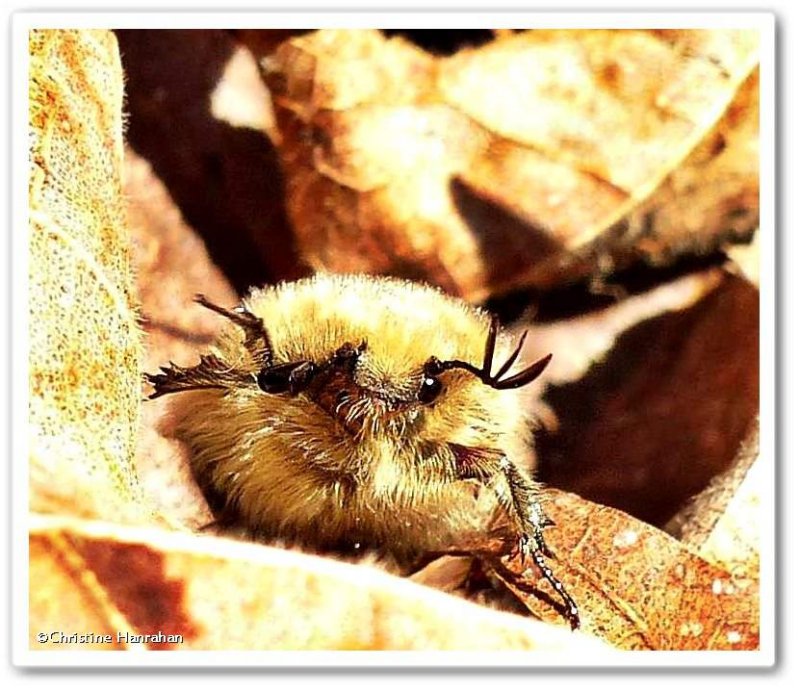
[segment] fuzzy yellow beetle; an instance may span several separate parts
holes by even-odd
[[[173,405],[177,437],[186,443],[198,482],[220,522],[241,524],[256,534],[324,548],[376,547],[402,558],[443,550],[487,519],[476,498],[475,484],[486,487],[512,520],[522,558],[530,558],[562,598],[571,627],[579,626],[578,607],[544,561],[549,554],[542,531],[551,524],[539,500],[539,487],[526,469],[533,466],[527,414],[518,390],[541,375],[551,356],[512,373],[525,337],[514,347],[489,314],[428,286],[395,279],[364,276],[321,275],[304,280],[253,291],[240,307],[228,311],[198,296],[197,302],[230,320],[211,352],[190,368],[171,364],[147,378],[154,388],[151,398],[186,391]]]

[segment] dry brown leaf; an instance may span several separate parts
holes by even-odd
[[[745,238],[756,228],[758,199],[758,33],[745,31],[533,31],[503,36],[487,45],[439,59],[398,38],[386,40],[379,31],[324,30],[288,40],[264,61],[282,140],[280,149],[287,178],[287,205],[304,257],[316,268],[344,272],[388,273],[425,279],[472,300],[526,286],[546,288],[596,273],[607,274],[638,259],[668,264],[676,254],[709,252],[734,237]]]
[[[547,322],[537,320],[535,312],[532,317],[523,316],[512,327],[518,338],[526,330],[530,335],[522,351],[525,361],[533,362],[549,352],[555,356],[542,376],[530,387],[531,405],[535,405],[545,388],[580,381],[596,363],[601,362],[612,350],[619,338],[636,325],[666,314],[674,313],[689,309],[719,287],[724,277],[724,272],[718,268],[694,272],[659,284],[638,294],[626,295],[603,308]]]
[[[96,649],[116,649],[115,641],[110,643],[96,639],[85,643],[65,644],[39,644],[39,634],[54,631],[53,627],[63,623],[69,632],[92,632],[104,636],[115,636],[118,630],[128,630],[129,626],[123,615],[105,598],[92,573],[87,571],[84,562],[65,541],[63,537],[55,536],[47,544],[34,538],[29,538],[29,643],[30,647],[91,650]]]
[[[240,294],[255,285],[298,278],[307,273],[298,257],[284,212],[282,176],[276,152],[262,128],[269,127],[271,112],[255,113],[272,110],[263,84],[251,87],[255,60],[234,39],[226,30],[117,30],[126,78],[126,109],[130,115],[126,136],[130,146],[148,160],[185,218],[207,245],[216,262]]]
[[[691,496],[703,490],[711,478],[730,467],[756,416],[759,404],[759,293],[749,282],[716,269],[699,282],[699,299],[679,311],[670,311],[644,318],[619,333],[611,328],[624,309],[624,303],[599,315],[577,318],[541,345],[531,337],[531,348],[545,347],[554,354],[554,373],[558,376],[561,360],[570,377],[587,367],[586,374],[567,382],[556,379],[544,395],[558,425],[537,439],[541,480],[604,505],[614,506],[655,525],[664,525]],[[667,284],[650,293],[651,301],[665,299],[659,294],[671,288]],[[607,346],[614,343],[607,352],[591,345]],[[683,294],[684,287],[672,285]],[[531,350],[529,358],[540,354]]]
[[[237,296],[216,266],[211,262],[203,242],[185,222],[160,180],[155,176],[149,163],[129,149],[124,160],[124,186],[136,273],[136,284],[140,298],[145,350],[143,371],[153,372],[169,361],[184,365],[193,364],[199,352],[212,342],[219,324],[212,313],[192,303],[196,293],[203,293],[218,304],[235,304]],[[212,518],[191,473],[182,448],[161,434],[168,400],[147,401],[142,410],[142,421],[136,449],[136,466],[145,489],[163,514],[179,524],[197,526],[208,524]]]
[[[29,41],[30,65],[30,271],[29,275],[30,355],[30,509],[140,522],[149,518],[132,465],[138,421],[140,386],[140,336],[121,189],[122,137],[122,74],[115,38],[107,31],[31,31]]]
[[[646,200],[637,207],[624,222],[626,235],[634,237],[636,249],[653,265],[667,264],[680,253],[704,254],[732,243],[739,244],[750,238],[759,224],[759,70],[755,67],[733,95],[722,118],[704,132],[702,139],[680,165],[674,168]],[[609,238],[609,247],[603,250],[612,253],[622,250],[619,239]],[[703,87],[698,84],[693,87],[699,92]]]
[[[185,638],[181,644],[157,641],[143,644],[150,649],[249,650],[521,650],[602,654],[606,649],[599,641],[558,628],[481,607],[389,575],[367,565],[354,565],[249,543],[154,530],[132,529],[117,525],[69,519],[33,517],[30,549],[36,564],[48,563],[53,573],[40,582],[32,582],[31,592],[47,592],[32,616],[32,649],[44,647],[35,641],[36,623],[47,622],[49,630],[113,632],[115,648],[131,648],[131,641],[117,641],[117,632],[136,634],[180,634]]]
[[[547,508],[557,526],[548,532],[549,544],[557,556],[552,562],[554,571],[580,607],[582,628],[622,649],[685,650],[754,650],[759,646],[759,580],[735,578],[729,571],[709,563],[663,532],[611,508],[597,505],[573,495],[552,492]],[[563,622],[563,615],[551,605],[560,606],[560,599],[537,573],[521,572],[518,559],[506,557],[504,561],[510,572],[503,579],[536,616],[546,621]],[[526,591],[529,586],[536,588],[534,595]]]
[[[757,230],[752,239],[748,244],[731,244],[725,247],[725,251],[731,261],[728,266],[731,271],[736,273],[745,277],[758,288],[760,279],[760,260],[761,256],[760,247],[760,230]]]
[[[677,513],[665,527],[666,531],[693,548],[704,558],[729,570],[739,578],[759,578],[760,560],[760,531],[764,523],[762,511],[761,492],[766,480],[765,475],[766,467],[759,454],[759,426],[755,421],[751,430],[744,442],[731,468],[712,479],[708,486]]]

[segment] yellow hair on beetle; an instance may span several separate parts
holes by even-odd
[[[194,368],[171,365],[148,377],[155,389],[151,397],[182,392],[173,405],[177,437],[187,445],[195,477],[221,523],[242,525],[254,534],[326,549],[378,548],[403,559],[452,547],[461,535],[486,529],[487,517],[498,504],[510,516],[523,554],[532,559],[564,599],[571,625],[578,626],[577,607],[543,561],[549,554],[541,532],[550,524],[538,499],[539,491],[530,474],[534,462],[528,432],[530,425],[518,390],[542,373],[550,356],[524,369],[515,364],[523,342],[514,346],[489,314],[431,287],[397,279],[355,275],[319,275],[308,279],[252,291],[240,307],[228,311],[198,296],[198,302],[229,320],[212,350]]]

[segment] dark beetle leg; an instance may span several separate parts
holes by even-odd
[[[243,329],[245,333],[244,345],[251,354],[256,362],[263,367],[272,363],[274,354],[270,338],[262,320],[241,306],[231,311],[208,301],[203,295],[199,294],[194,297],[196,302],[210,310],[228,319]]]
[[[545,558],[554,556],[546,544],[543,534],[544,529],[554,524],[545,514],[539,498],[539,491],[535,483],[515,465],[501,451],[472,448],[450,443],[450,447],[455,455],[460,476],[466,479],[476,479],[487,484],[499,476],[503,479],[503,488],[510,500],[507,509],[518,531],[518,548],[521,559],[531,559],[563,601],[566,616],[573,630],[580,626],[578,607],[562,584],[545,562]]]

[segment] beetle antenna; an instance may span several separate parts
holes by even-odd
[[[433,357],[426,364],[426,372],[434,375],[450,369],[463,369],[478,377],[485,384],[497,390],[502,390],[519,388],[532,382],[540,376],[547,366],[552,358],[552,354],[547,355],[521,371],[507,378],[503,378],[515,364],[521,352],[529,331],[523,332],[515,349],[498,370],[496,374],[492,375],[491,370],[493,362],[499,325],[497,317],[493,315],[486,341],[482,368],[480,369],[469,363],[459,360],[440,361]]]

